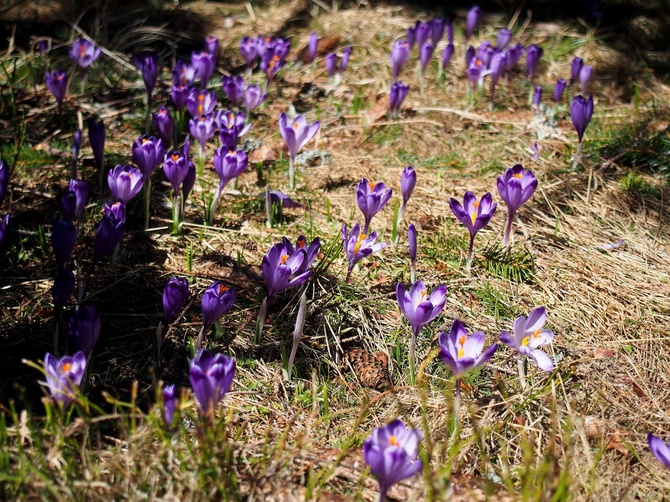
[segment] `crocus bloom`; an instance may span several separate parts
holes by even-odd
[[[268,191],[268,193],[270,200],[270,205],[277,205],[283,208],[300,208],[304,206],[297,202],[292,199],[286,194],[280,191],[276,190]],[[259,197],[261,198],[265,197],[265,194],[261,193]]]
[[[248,70],[252,67],[254,62],[258,55],[258,47],[254,40],[249,37],[243,37],[240,43],[239,49],[242,56],[245,59]]]
[[[241,76],[233,77],[225,76],[222,80],[222,87],[224,92],[228,98],[233,104],[237,105],[242,101],[243,97],[244,86],[245,86],[244,80]]]
[[[445,22],[443,18],[434,18],[430,21],[431,29],[431,40],[434,47],[441,39],[444,33],[445,26]]]
[[[190,94],[191,89],[188,86],[180,84],[174,84],[171,90],[171,98],[175,106],[178,111],[182,111],[186,105]]]
[[[403,202],[402,203],[403,207],[405,207],[413,192],[416,184],[416,171],[410,166],[406,166],[401,174],[401,189]]]
[[[163,168],[167,178],[173,189],[173,195],[178,195],[180,187],[188,173],[189,166],[189,162],[185,155],[182,152],[175,150],[165,153],[163,164]]]
[[[466,18],[466,42],[470,39],[479,23],[483,12],[480,6],[474,5],[468,12]]]
[[[651,451],[654,455],[662,464],[666,468],[670,469],[670,443],[665,443],[662,439],[651,434],[647,434],[647,439],[648,445]]]
[[[119,201],[110,204],[103,204],[103,210],[105,215],[110,214],[116,219],[125,222],[126,218],[126,209],[125,204]]]
[[[535,89],[533,99],[533,104],[536,109],[539,109],[541,101],[543,91],[542,86],[539,85],[535,87]]]
[[[215,61],[219,51],[219,39],[215,36],[207,36],[205,39],[204,47],[207,52],[215,56]]]
[[[260,87],[255,85],[248,85],[245,87],[243,100],[244,104],[247,114],[261,104],[267,99],[267,93],[263,93]]]
[[[49,353],[46,354],[44,360],[44,366],[46,374],[46,383],[53,398],[61,407],[66,408],[76,396],[76,390],[80,385],[85,372],[86,364],[86,357],[84,353],[80,351],[73,356],[65,356],[60,359]]]
[[[525,356],[531,358],[541,370],[548,371],[553,371],[554,365],[551,359],[545,352],[541,351],[538,347],[551,343],[554,335],[551,331],[543,330],[542,327],[546,321],[546,311],[545,307],[539,307],[530,312],[527,318],[522,316],[516,319],[513,330],[513,335],[506,331],[501,331],[499,338],[501,342],[515,350],[519,358]]]
[[[230,110],[219,111],[215,117],[215,121],[219,129],[219,134],[222,145],[229,149],[236,149],[239,138],[248,132],[251,128],[251,124],[247,122],[246,118],[242,112],[235,113]]]
[[[241,150],[236,151],[230,150],[224,146],[220,146],[215,151],[213,160],[214,168],[219,178],[219,185],[210,207],[209,218],[209,224],[212,221],[221,197],[228,182],[236,178],[244,172],[248,164],[248,158],[246,153]]]
[[[188,280],[184,277],[172,276],[167,282],[162,295],[162,301],[164,313],[164,317],[165,325],[173,321],[183,306],[189,293],[189,285]]]
[[[82,132],[80,128],[78,128],[73,135],[73,161],[76,165],[81,148]]]
[[[292,244],[286,237],[282,237],[282,243],[285,245],[286,251],[289,257],[297,251],[301,249],[305,250],[306,255],[300,267],[294,272],[298,275],[306,271],[310,268],[320,249],[320,240],[318,237],[312,240],[308,247],[307,244],[307,240],[304,235],[300,235],[296,241],[295,248]]]
[[[442,67],[445,71],[449,64],[454,53],[454,47],[453,43],[448,43],[445,47],[443,52],[442,55]]]
[[[309,39],[308,46],[309,61],[314,61],[316,55],[318,43],[318,37],[316,33],[315,32],[311,32]]]
[[[433,53],[434,47],[430,42],[425,42],[420,48],[420,55],[419,53],[420,58],[421,68],[422,73],[425,71],[429,63]]]
[[[129,164],[119,165],[109,171],[107,178],[109,188],[111,193],[114,198],[126,204],[139,193],[143,185],[143,174],[139,169],[135,168]]]
[[[340,65],[340,74],[344,72],[347,68],[350,57],[351,50],[352,50],[351,46],[347,46],[342,53],[342,55]]]
[[[538,185],[538,181],[531,170],[524,169],[522,165],[518,164],[511,168],[507,169],[504,175],[498,177],[497,184],[498,193],[507,206],[508,210],[508,221],[503,242],[503,246],[507,246],[509,243],[513,218],[517,210],[530,199]]]
[[[499,30],[497,37],[497,43],[496,47],[500,50],[504,50],[509,44],[511,40],[512,34],[509,29],[503,28]]]
[[[144,176],[144,181],[146,185],[150,179],[151,174],[158,164],[163,160],[164,154],[164,146],[161,139],[149,136],[140,136],[134,143],[132,147],[132,158],[133,162],[140,170]]]
[[[167,425],[171,426],[174,420],[174,417],[176,412],[179,399],[177,394],[175,385],[167,385],[162,388],[163,406],[163,417]]]
[[[196,170],[195,166],[193,162],[189,162],[188,172],[183,182],[182,187],[182,191],[183,201],[186,201],[194,186],[196,179]]]
[[[268,84],[284,66],[286,62],[286,57],[288,53],[288,42],[286,42],[281,39],[275,39],[262,55],[261,58],[260,68],[265,72]]]
[[[440,353],[442,361],[451,369],[456,379],[462,379],[469,371],[485,364],[490,360],[498,346],[497,342],[492,345],[482,353],[484,346],[485,336],[483,331],[478,331],[469,336],[463,324],[457,319],[453,323],[449,333],[441,332],[438,339],[440,348]]]
[[[75,278],[72,270],[64,267],[58,273],[55,278],[52,288],[52,294],[55,310],[58,311],[64,307],[68,302],[74,291],[75,287]]]
[[[471,84],[472,91],[475,92],[478,86],[483,86],[483,78],[487,73],[483,61],[478,58],[474,58],[470,63],[467,68],[466,73],[469,80]]]
[[[364,235],[368,233],[370,223],[373,217],[386,205],[392,194],[392,188],[387,188],[383,182],[377,183],[373,183],[364,178],[358,183],[356,194],[357,203],[365,218],[365,223],[363,231]]]
[[[329,52],[324,58],[324,63],[326,67],[329,76],[334,76],[337,70],[337,56],[334,52]]]
[[[173,83],[175,86],[182,85],[180,86],[190,87],[193,83],[197,75],[197,71],[196,68],[180,60],[176,62],[172,72]]]
[[[133,61],[136,68],[140,70],[145,84],[148,96],[151,97],[157,81],[158,75],[158,54],[150,51],[144,51],[134,56]]]
[[[315,136],[320,127],[320,121],[316,121],[310,125],[302,114],[291,121],[285,112],[281,112],[278,123],[280,134],[286,143],[290,158],[289,171],[289,182],[290,188],[294,188],[294,164],[296,156],[303,146]]]
[[[555,85],[553,98],[555,102],[556,103],[560,102],[561,99],[566,86],[566,80],[562,78],[559,78],[556,83]]]
[[[6,161],[3,158],[0,162],[0,205],[1,205],[6,195],[9,181],[10,172],[9,167]]]
[[[205,147],[208,140],[214,135],[216,128],[214,120],[214,115],[210,113],[210,114],[200,116],[189,120],[189,129],[190,135],[194,137],[198,141],[200,148],[200,157],[204,157]]]
[[[579,73],[579,76],[582,94],[586,94],[588,87],[593,75],[593,67],[589,65],[583,65]]]
[[[84,210],[88,201],[89,187],[88,183],[83,180],[71,179],[69,182],[69,190],[75,192],[76,202],[76,215],[78,220],[80,221],[83,215]]]
[[[227,286],[221,281],[215,281],[207,288],[203,294],[201,302],[201,306],[203,314],[203,331],[207,332],[213,323],[231,309],[236,299],[236,290]]]
[[[453,37],[453,19],[449,16],[446,20],[446,24],[445,28],[446,32],[446,37],[447,43],[453,45],[454,38]]]
[[[189,94],[187,102],[187,108],[192,117],[199,117],[213,112],[216,105],[216,95],[215,91],[212,91],[192,89]]]
[[[230,389],[232,385],[235,372],[235,358],[229,358],[223,354],[212,355],[207,349],[202,349],[191,362],[189,373],[191,385],[200,408],[205,415],[213,415],[216,406]]]
[[[101,321],[100,316],[96,308],[91,305],[80,306],[70,317],[68,328],[68,341],[72,349],[77,352],[81,351],[89,358],[96,343],[99,338],[101,330]]]
[[[389,490],[394,484],[411,477],[422,471],[424,462],[418,458],[418,446],[423,437],[422,431],[415,429],[407,429],[403,422],[397,419],[387,425],[374,429],[370,437],[366,439],[363,445],[363,455],[365,463],[370,467],[370,471],[378,481],[380,493],[379,501],[384,501]]]
[[[408,228],[408,242],[410,259],[413,263],[416,261],[417,251],[417,235],[415,225],[411,223]]]
[[[360,223],[356,223],[350,233],[345,223],[342,228],[342,233],[343,245],[348,263],[348,270],[346,280],[348,281],[351,273],[356,264],[362,259],[372,254],[381,250],[386,247],[386,243],[375,243],[377,237],[377,233],[373,232],[369,234],[361,233]]]
[[[574,98],[570,107],[570,112],[573,126],[578,134],[579,142],[581,145],[584,133],[591,119],[593,112],[593,99],[590,94],[588,99],[586,99],[581,95],[579,95]]]
[[[0,222],[0,250],[5,246],[9,239],[9,226],[11,218],[10,214],[6,214],[4,218]]]
[[[396,81],[404,65],[409,57],[410,51],[410,46],[407,40],[397,40],[392,47],[390,56],[391,66],[392,80]]]
[[[495,88],[505,69],[507,56],[506,52],[502,51],[494,54],[491,60],[490,66],[491,88],[491,100],[490,102],[492,107],[494,99]]]
[[[94,262],[98,261],[114,250],[121,241],[124,231],[124,220],[117,219],[113,213],[109,213],[104,215],[98,224],[94,244]]]
[[[525,52],[525,47],[520,43],[516,43],[510,47],[507,51],[506,66],[507,71],[512,71],[517,65],[519,61]]]
[[[570,84],[571,86],[579,79],[581,70],[583,66],[583,58],[576,57],[572,60],[571,67],[571,75]]]
[[[93,154],[99,169],[102,171],[104,168],[104,149],[106,137],[106,132],[103,120],[96,121],[94,117],[92,117],[87,121],[88,125],[88,130],[89,140]]]
[[[81,38],[74,42],[69,54],[70,59],[79,65],[82,69],[86,69],[91,64],[101,55],[101,49],[97,48],[93,43],[85,39]]]
[[[62,268],[64,264],[68,261],[75,247],[77,238],[77,232],[73,223],[69,220],[61,219],[57,219],[53,226],[51,236],[53,252],[59,268]]]
[[[56,69],[46,73],[45,79],[46,81],[46,85],[49,90],[54,96],[59,106],[59,110],[67,93],[69,80],[65,71],[61,69]]]
[[[417,21],[415,31],[415,41],[419,49],[424,45],[432,33],[432,28],[430,22],[425,22]]]
[[[59,208],[63,217],[64,218],[71,221],[76,218],[76,195],[74,191],[70,190],[66,190],[59,198]]]
[[[535,44],[530,44],[526,51],[526,68],[530,78],[530,81],[533,82],[535,78],[538,65],[541,58],[543,54],[543,49]]]
[[[158,136],[166,147],[170,146],[174,132],[174,121],[169,111],[165,106],[161,106],[158,112],[153,114],[152,120]]]
[[[216,63],[214,54],[207,52],[198,52],[200,53],[193,52],[191,56],[191,64],[196,70],[197,74],[200,79],[202,89],[206,88],[208,82],[215,68]]]
[[[470,269],[474,239],[477,232],[487,225],[495,213],[497,207],[497,203],[493,203],[491,194],[487,193],[478,201],[475,195],[471,192],[467,191],[464,196],[462,204],[452,197],[450,200],[450,208],[459,221],[466,226],[470,234],[470,241],[466,269]]]
[[[391,86],[389,96],[389,113],[392,118],[397,118],[401,106],[409,91],[409,85],[405,85],[400,81],[395,81]]]
[[[307,257],[307,250],[303,248],[294,250],[293,254],[289,254],[289,250],[283,241],[272,246],[268,252],[263,258],[262,263],[263,276],[266,284],[266,291],[268,301],[281,291],[289,287],[299,286],[305,283],[309,278],[311,274],[311,270],[304,270],[302,266]]]
[[[409,45],[410,49],[414,46],[416,39],[416,25],[415,25],[408,27],[406,34],[406,39]]]

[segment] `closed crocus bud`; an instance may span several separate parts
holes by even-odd
[[[337,70],[337,55],[331,52],[325,55],[324,62],[329,76],[334,76]]]
[[[242,56],[246,62],[247,68],[251,69],[255,60],[258,55],[258,47],[254,40],[249,37],[243,37],[241,41],[239,46],[240,52]]]
[[[573,126],[578,134],[579,141],[581,144],[584,133],[591,119],[593,112],[593,99],[590,94],[587,100],[583,96],[579,95],[574,98],[570,108],[570,112]]]
[[[82,132],[80,128],[79,129],[78,127],[73,136],[73,156],[75,161],[75,163],[78,158],[81,148]]]
[[[145,183],[149,180],[152,172],[163,159],[165,151],[163,143],[161,139],[150,136],[140,136],[134,143],[132,147],[132,158],[133,162],[140,170],[144,176]]]
[[[351,51],[351,46],[347,46],[343,51],[340,63],[340,74],[343,73],[346,69],[348,65],[349,60]]]
[[[196,178],[196,170],[195,166],[193,162],[189,162],[187,174],[183,181],[182,190],[183,200],[186,201],[192,190],[195,184]]]
[[[186,105],[191,90],[188,86],[180,84],[174,84],[171,90],[171,98],[175,106],[178,111],[182,111]]]
[[[202,412],[208,416],[213,416],[215,409],[217,405],[229,391],[232,385],[235,373],[235,358],[229,358],[223,354],[212,355],[207,349],[202,349],[191,362],[189,372],[190,380],[194,395]]]
[[[480,6],[474,5],[468,12],[466,18],[466,41],[469,41],[480,21],[483,12]]]
[[[416,260],[417,246],[417,234],[416,229],[413,223],[409,225],[408,232],[408,241],[410,258],[413,264]]]
[[[55,278],[52,288],[52,294],[55,310],[60,310],[67,304],[75,289],[75,278],[73,273],[70,269],[63,267],[58,273]]]
[[[507,71],[512,71],[517,65],[519,61],[525,52],[525,48],[521,43],[517,43],[512,46],[507,50],[506,67]]]
[[[492,84],[493,88],[496,86],[504,71],[506,66],[506,59],[507,57],[505,52],[497,52],[492,57],[489,70]]]
[[[202,89],[206,88],[210,78],[214,71],[216,62],[214,55],[207,52],[198,52],[200,53],[193,52],[191,58],[191,64],[195,69],[200,80]]]
[[[8,213],[0,222],[0,250],[9,242],[9,229],[11,217]]]
[[[96,121],[92,116],[88,121],[88,130],[89,140],[98,169],[104,169],[104,151],[106,136],[105,126],[103,120]]]
[[[243,97],[244,89],[245,85],[244,80],[240,75],[236,77],[224,77],[222,81],[223,90],[226,95],[231,102],[236,105],[242,101]]]
[[[416,41],[416,25],[412,26],[410,26],[407,30],[406,35],[406,39],[409,45],[410,49],[413,48],[414,45]]]
[[[213,160],[214,168],[219,177],[219,187],[225,187],[228,182],[242,174],[248,165],[248,158],[246,153],[242,150],[234,151],[229,151],[222,147],[218,147],[215,152]]]
[[[566,80],[562,78],[559,78],[556,83],[555,85],[553,98],[555,102],[555,103],[559,103],[560,101],[566,86]]]
[[[158,76],[158,54],[150,51],[144,51],[134,56],[133,61],[136,68],[141,72],[148,95],[152,94],[156,84]]]
[[[7,163],[4,159],[0,161],[0,204],[1,206],[7,193],[10,171]]]
[[[215,281],[207,288],[203,294],[201,304],[203,315],[203,329],[206,333],[213,323],[231,309],[234,303],[236,296],[236,292],[234,288],[230,288],[221,281]]]
[[[417,22],[416,29],[416,44],[420,49],[427,41],[432,33],[432,28],[430,23],[424,22]]]
[[[115,199],[126,204],[139,193],[142,188],[144,176],[140,170],[128,164],[122,165],[118,165],[109,171],[107,178],[109,188],[112,195]]]
[[[59,207],[62,215],[64,219],[72,221],[72,220],[76,219],[76,196],[75,192],[71,190],[67,190],[60,196],[59,201]]]
[[[509,44],[511,40],[512,34],[510,30],[503,28],[499,30],[497,37],[497,49],[502,50],[506,49]]]
[[[255,85],[246,85],[244,92],[244,99],[243,97],[244,104],[247,114],[261,104],[267,99],[267,93],[263,93],[260,87]]]
[[[308,45],[308,51],[310,62],[314,60],[315,59],[318,45],[318,37],[316,33],[312,32],[310,35]]]
[[[174,121],[169,111],[165,106],[161,106],[158,112],[153,114],[152,120],[158,136],[166,147],[170,146],[174,132]]]
[[[535,88],[533,100],[533,104],[536,109],[540,109],[539,108],[541,102],[542,94],[542,90],[543,92],[542,86],[539,85]]]
[[[590,84],[593,74],[593,67],[589,65],[583,65],[580,71],[579,76],[582,94],[586,94],[588,90],[589,82]]]
[[[453,45],[454,40],[453,33],[453,19],[450,17],[448,17],[445,24],[446,36],[447,43]]]
[[[94,244],[94,262],[97,262],[112,252],[121,241],[124,231],[124,221],[120,219],[116,218],[114,214],[110,212],[104,215],[97,226]]]
[[[583,66],[583,58],[575,57],[571,63],[571,74],[570,85],[572,86],[579,79],[581,70]]]
[[[162,389],[163,405],[163,416],[166,424],[169,428],[172,425],[177,408],[179,400],[176,390],[175,385],[167,385]]]
[[[71,179],[69,183],[69,189],[75,193],[76,201],[76,215],[78,220],[80,221],[83,215],[83,213],[88,201],[89,190],[89,186],[86,181],[82,180]]]
[[[210,53],[215,56],[215,61],[219,51],[219,39],[215,36],[206,36],[204,47],[206,52]]]
[[[397,40],[392,47],[390,56],[392,79],[396,81],[404,65],[409,57],[410,51],[410,46],[408,40]]]
[[[434,47],[430,42],[427,42],[420,47],[420,52],[419,56],[420,56],[421,69],[422,73],[424,73],[429,63],[433,53]]]
[[[454,47],[453,43],[448,43],[445,47],[442,54],[442,66],[443,70],[446,70],[451,60],[454,53]]]
[[[414,190],[416,183],[416,172],[411,166],[407,166],[403,171],[401,175],[401,189],[403,201],[403,206],[405,206],[410,198]]]
[[[77,232],[75,226],[71,221],[62,219],[57,219],[52,229],[51,239],[52,241],[52,248],[59,268],[62,268],[64,264],[68,261],[75,247],[77,238]]]
[[[400,108],[409,91],[409,85],[405,85],[400,81],[392,83],[389,95],[389,108],[390,114],[392,118],[396,118],[399,114]]]
[[[91,64],[101,55],[101,49],[97,48],[93,43],[85,39],[81,38],[74,42],[69,54],[70,59],[79,65],[82,69],[86,69]]]
[[[72,401],[76,396],[76,392],[84,376],[86,367],[86,355],[81,351],[72,356],[65,356],[60,359],[49,353],[46,354],[44,360],[44,366],[47,386],[55,402],[62,408],[67,408]]]
[[[469,46],[465,54],[465,67],[469,69],[472,65],[473,61],[475,60],[476,52],[473,46]]]
[[[189,162],[182,152],[175,150],[165,154],[163,164],[163,168],[167,178],[171,184],[175,195],[179,193],[179,188],[188,174]]]
[[[537,68],[539,64],[540,59],[543,54],[543,49],[535,44],[530,44],[526,51],[526,68],[530,78],[531,82],[535,79]]]
[[[173,321],[183,306],[189,293],[189,286],[187,278],[174,276],[168,280],[163,292],[162,299],[165,323],[167,324]]]
[[[431,37],[432,45],[436,46],[441,39],[444,33],[445,23],[444,18],[435,18],[430,21],[431,29]]]
[[[70,319],[68,327],[68,341],[71,347],[75,351],[82,351],[89,358],[99,338],[101,330],[101,323],[100,316],[96,308],[91,305],[86,305],[81,307],[73,313]]]
[[[66,72],[61,69],[56,69],[46,73],[45,78],[47,87],[54,96],[60,108],[64,99],[67,94],[69,81]]]

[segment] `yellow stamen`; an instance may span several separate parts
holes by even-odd
[[[539,338],[541,335],[541,330],[539,329],[532,333],[533,338]]]
[[[64,372],[68,372],[71,371],[72,366],[71,363],[63,363],[61,367],[61,368]]]
[[[517,179],[521,179],[522,178],[522,174],[520,173],[516,173],[518,174],[513,174],[512,176]]]
[[[394,436],[390,436],[389,440],[389,444],[393,446],[399,446],[399,443],[396,437]]]
[[[524,338],[521,343],[522,346],[528,346],[530,340],[530,336],[529,338],[528,336]]]
[[[358,238],[358,240],[354,248],[354,253],[358,253],[360,249],[362,241],[367,237],[366,234],[361,233]]]
[[[464,350],[463,348],[459,348],[457,358],[460,359],[464,357]]]

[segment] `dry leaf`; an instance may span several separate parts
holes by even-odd
[[[319,56],[323,56],[326,54],[335,50],[339,44],[340,40],[339,35],[329,35],[318,40],[316,55]],[[309,52],[308,45],[304,45],[298,52],[295,58],[295,61],[300,61],[304,64],[310,63]]]
[[[368,110],[365,116],[367,123],[370,124],[376,122],[385,116],[388,110],[389,104],[389,99],[387,95],[385,95],[377,99],[376,103]]]
[[[269,144],[265,144],[251,152],[249,156],[249,163],[257,163],[261,162],[264,163],[273,162],[277,160],[279,151],[276,145]]]
[[[621,431],[616,430],[607,434],[606,443],[606,450],[614,449],[615,450],[626,456],[630,453],[623,443],[621,436]]]
[[[594,352],[594,356],[592,356],[596,359],[608,358],[612,358],[616,356],[616,352],[615,350],[603,347],[597,347]]]

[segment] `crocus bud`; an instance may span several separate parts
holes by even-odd
[[[9,242],[9,227],[11,218],[8,213],[0,222],[0,250]]]
[[[254,40],[249,37],[243,37],[240,43],[239,49],[242,56],[245,59],[247,66],[250,70],[252,66],[258,55],[258,47]]]
[[[468,12],[466,18],[466,41],[469,41],[480,21],[483,12],[480,6],[474,5]]]
[[[580,71],[579,76],[582,94],[587,94],[589,84],[592,78],[593,72],[593,67],[589,65],[583,65]]]
[[[228,312],[233,306],[236,296],[236,292],[234,288],[229,288],[221,281],[215,281],[207,288],[203,294],[201,305],[203,316],[203,329],[205,333],[216,320]]]
[[[517,65],[519,61],[525,52],[525,48],[521,43],[517,43],[512,46],[507,50],[506,67],[506,71],[512,71]]]
[[[436,46],[441,39],[444,33],[445,23],[444,18],[434,18],[430,21],[431,29],[431,37],[432,45]]]
[[[416,172],[411,166],[407,166],[403,171],[401,175],[401,189],[403,201],[403,206],[406,205],[412,194],[416,184]]]
[[[46,81],[46,85],[49,90],[54,96],[60,108],[67,93],[69,80],[65,71],[61,69],[56,69],[46,73],[45,79]]]
[[[74,220],[76,217],[76,196],[75,192],[71,190],[67,190],[60,196],[59,201],[59,207],[62,215],[64,219],[70,220]]]
[[[190,363],[189,376],[194,395],[202,412],[206,415],[213,415],[216,406],[230,389],[232,385],[235,373],[235,358],[229,358],[223,354],[212,355],[207,349],[202,349]]]
[[[535,88],[533,100],[533,104],[535,108],[539,108],[542,96],[542,86],[539,85]]]
[[[579,142],[581,143],[585,131],[591,119],[593,112],[593,99],[590,94],[588,100],[579,94],[573,100],[570,108],[570,112],[573,126],[578,134]]]
[[[79,65],[82,69],[86,69],[91,64],[101,55],[101,49],[97,48],[93,43],[85,39],[81,38],[74,42],[69,54],[70,59]]]
[[[97,262],[112,252],[121,241],[124,231],[124,221],[115,217],[113,213],[108,213],[103,216],[97,226],[94,244],[94,262]]]
[[[337,70],[337,56],[334,52],[329,52],[324,59],[324,63],[326,67],[329,77],[333,77]]]
[[[78,220],[80,221],[83,215],[84,210],[88,201],[89,189],[88,183],[86,181],[82,180],[71,179],[69,183],[69,189],[75,193],[76,201],[76,215]]]
[[[161,139],[149,136],[140,136],[134,143],[132,147],[132,155],[133,163],[136,164],[144,176],[145,183],[149,180],[152,172],[159,163],[163,160],[164,152],[164,146]]]
[[[505,52],[497,52],[492,57],[489,70],[492,83],[492,86],[496,86],[504,71],[506,66],[506,61],[507,57]]]
[[[8,187],[10,171],[7,163],[4,159],[0,161],[0,205],[1,205],[6,195]]]
[[[451,17],[448,17],[446,21],[446,37],[447,43],[453,45],[454,40],[453,35],[453,21]]]
[[[96,121],[92,116],[88,121],[88,130],[89,140],[98,169],[104,169],[104,151],[106,136],[105,126],[103,120]]]
[[[148,96],[152,94],[156,84],[158,76],[158,53],[148,51],[144,51],[134,56],[133,61],[136,68],[141,71],[142,77],[144,81]]]
[[[77,128],[77,129],[73,135],[73,153],[74,161],[76,162],[78,158],[81,148],[82,132],[80,128]]]
[[[454,52],[454,47],[453,43],[448,43],[445,47],[443,52],[442,55],[442,66],[443,70],[446,70],[450,62]]]
[[[107,178],[109,188],[111,193],[114,198],[126,204],[139,193],[143,185],[143,174],[139,169],[135,168],[129,164],[119,165],[109,171]]]
[[[497,39],[497,49],[504,50],[509,44],[511,40],[512,35],[509,29],[503,28],[498,32]]]
[[[91,305],[86,305],[81,307],[73,313],[70,319],[68,327],[68,341],[73,351],[83,351],[87,358],[91,355],[93,349],[99,338],[101,330],[101,323],[100,316],[96,308]]]
[[[233,77],[227,77],[227,76],[223,78],[222,83],[223,90],[226,95],[231,102],[236,105],[240,103],[243,98],[243,94],[245,85],[244,80],[241,76]]]
[[[174,150],[165,154],[163,163],[163,167],[165,174],[172,186],[174,195],[179,193],[179,188],[188,174],[189,165],[189,161],[180,151]]]
[[[311,61],[315,60],[318,43],[318,37],[316,33],[312,32],[310,35],[308,45],[308,52],[310,61]]]
[[[348,65],[349,60],[351,51],[351,46],[347,46],[343,51],[340,63],[340,74],[343,73],[346,69]]]
[[[213,160],[214,168],[219,177],[219,186],[221,191],[226,186],[228,182],[242,174],[248,165],[248,158],[246,153],[242,150],[234,151],[228,151],[225,147],[221,146],[216,149]]]
[[[556,83],[555,85],[553,98],[556,103],[560,102],[562,96],[566,86],[566,80],[562,78],[559,78]]]
[[[413,48],[414,45],[416,41],[416,25],[415,25],[408,27],[406,34],[406,39],[409,45],[410,49]]]
[[[417,21],[416,28],[416,43],[419,49],[425,44],[432,33],[432,28],[430,23]]]
[[[425,42],[420,48],[420,52],[419,56],[420,56],[421,69],[422,73],[424,73],[429,63],[433,53],[434,47],[430,42]]]
[[[163,401],[163,416],[166,423],[168,427],[172,425],[176,411],[179,399],[175,389],[175,385],[167,385],[162,389]]]
[[[398,40],[393,44],[390,55],[392,79],[396,81],[404,65],[409,57],[410,50],[410,46],[407,40]]]
[[[191,64],[195,69],[200,80],[202,89],[206,88],[208,82],[215,69],[215,58],[213,54],[206,52],[201,52],[199,53],[193,52],[191,58]]]
[[[75,287],[75,278],[73,272],[69,269],[64,267],[56,275],[52,289],[52,295],[55,309],[58,310],[62,309],[68,302],[74,291]]]
[[[175,65],[172,72],[172,78],[174,86],[182,85],[188,88],[192,85],[197,75],[197,71],[193,66],[186,63],[184,61],[178,60]]]
[[[409,91],[409,85],[405,85],[400,81],[395,81],[391,86],[389,97],[389,107],[390,113],[392,117],[397,117],[401,106]]]
[[[77,232],[75,226],[71,221],[62,219],[57,219],[52,229],[51,239],[52,241],[52,248],[59,268],[62,268],[64,264],[68,261],[75,247],[77,238]]]
[[[173,321],[183,306],[189,293],[189,287],[188,280],[183,277],[173,276],[168,281],[164,289],[162,297],[165,325]]]
[[[152,120],[158,136],[166,147],[170,146],[174,132],[174,121],[169,111],[165,106],[161,106],[158,112],[153,114]]]
[[[193,162],[189,162],[187,174],[183,181],[182,190],[183,200],[186,201],[194,186],[196,179],[196,170],[195,166]]]
[[[465,65],[468,69],[472,66],[472,62],[475,60],[476,52],[473,46],[469,46],[465,54]]]
[[[526,66],[531,82],[534,80],[539,62],[543,54],[543,49],[535,44],[530,44],[526,51]]]
[[[581,70],[583,66],[583,58],[576,57],[572,60],[571,67],[571,75],[570,84],[571,86],[579,79]]]
[[[244,104],[247,114],[265,101],[267,97],[267,93],[263,93],[260,87],[255,85],[246,85],[244,92]]]
[[[417,234],[415,226],[412,222],[408,229],[408,241],[410,258],[413,263],[416,261],[417,245]]]
[[[171,90],[171,98],[175,106],[178,111],[182,111],[186,105],[190,93],[190,89],[188,86],[180,84],[174,84]]]
[[[204,44],[205,51],[213,55],[215,59],[218,55],[219,49],[219,39],[215,36],[207,36],[205,39],[205,46]]]

